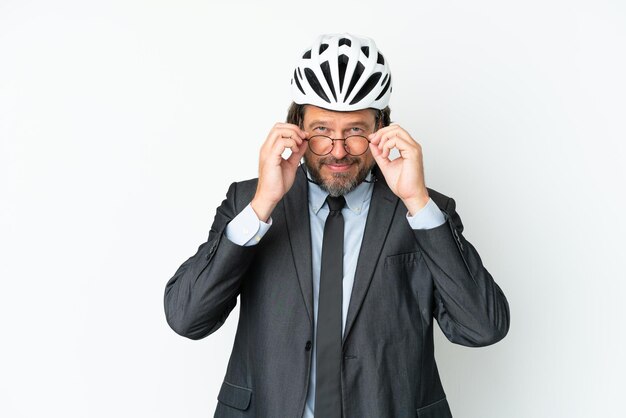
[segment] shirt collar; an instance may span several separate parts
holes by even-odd
[[[357,215],[360,214],[363,209],[364,204],[371,196],[374,184],[363,181],[353,190],[344,196],[348,208]],[[310,207],[316,215],[324,205],[329,192],[324,191],[317,184],[309,182],[308,194]],[[373,176],[370,170],[365,180],[372,181]],[[308,177],[308,170],[306,170],[307,175]]]

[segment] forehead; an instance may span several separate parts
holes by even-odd
[[[366,109],[355,111],[348,111],[344,112],[327,110],[313,105],[305,105],[304,112],[303,122],[305,125],[314,121],[323,121],[328,123],[347,124],[353,123],[370,124],[374,125],[376,112],[372,109]]]

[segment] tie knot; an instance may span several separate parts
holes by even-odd
[[[345,205],[345,198],[342,196],[334,197],[329,195],[326,200],[328,204],[330,211],[333,212],[341,211],[342,209]]]

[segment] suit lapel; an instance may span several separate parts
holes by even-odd
[[[348,310],[343,340],[345,342],[361,306],[368,289],[391,223],[399,200],[388,187],[381,172],[376,165],[374,172],[377,179],[373,190],[363,238],[357,264],[352,292]]]
[[[308,204],[308,182],[303,171],[299,169],[292,187],[283,199],[285,219],[296,270],[298,279],[310,322],[313,324],[313,312],[312,303],[313,298],[312,281],[312,257],[310,224]]]
[[[380,170],[376,166],[374,172],[377,179],[373,191],[365,229],[357,264],[354,283],[350,300],[343,339],[344,343],[354,322],[368,289],[399,200],[388,187]],[[308,202],[308,183],[303,171],[298,170],[294,184],[283,200],[285,219],[295,267],[297,275],[310,323],[313,324],[312,258],[310,224]]]

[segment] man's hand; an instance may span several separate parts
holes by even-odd
[[[421,147],[406,131],[396,124],[392,124],[370,135],[370,149],[390,188],[404,203],[412,216],[427,204],[429,198],[424,179],[423,160]],[[390,150],[395,147],[399,150],[400,157],[393,160],[389,159]]]
[[[256,192],[250,204],[260,220],[267,221],[276,205],[293,185],[297,168],[300,160],[307,149],[307,144],[303,144],[303,139],[309,135],[300,129],[296,124],[278,123],[273,127],[261,148],[259,160],[259,179]],[[289,147],[293,153],[286,159],[282,158],[282,154]]]

